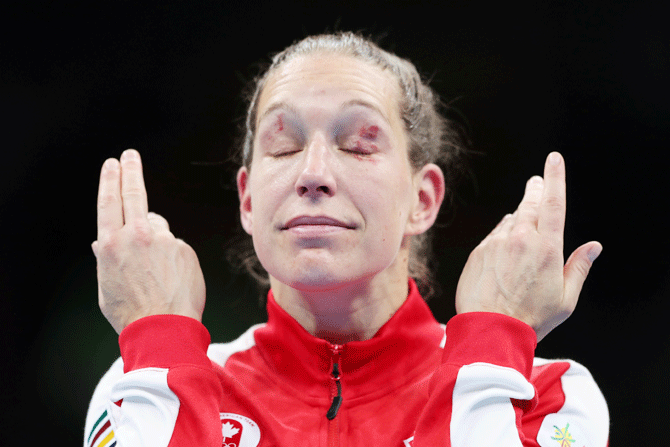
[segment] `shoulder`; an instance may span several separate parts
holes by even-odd
[[[223,366],[229,357],[233,354],[251,349],[255,346],[254,332],[258,329],[264,327],[266,323],[262,323],[251,327],[236,339],[230,342],[224,343],[214,343],[210,344],[207,350],[207,355],[211,361],[219,365]],[[96,399],[96,395],[104,395],[111,386],[113,384],[124,375],[124,365],[123,360],[120,356],[111,366],[108,371],[104,374],[96,388],[92,399]]]
[[[265,326],[267,323],[263,323],[252,326],[240,336],[236,339],[230,342],[224,343],[214,343],[209,346],[207,354],[211,361],[218,365],[224,367],[231,355],[241,352],[247,351],[255,347],[256,343],[254,335],[255,331]]]
[[[526,417],[531,425],[535,425],[535,435],[540,445],[545,445],[542,440],[548,445],[555,445],[557,437],[573,438],[580,444],[592,446],[606,446],[609,429],[609,414],[605,399],[597,384],[586,367],[572,360],[565,359],[553,360],[534,358],[531,381],[537,392],[537,406]]]

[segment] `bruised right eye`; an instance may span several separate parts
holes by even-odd
[[[263,152],[273,157],[282,157],[291,155],[301,151],[304,145],[303,133],[295,121],[285,116],[282,112],[281,114],[270,116],[263,120],[260,126],[259,142]]]

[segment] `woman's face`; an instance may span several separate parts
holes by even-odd
[[[284,64],[269,77],[258,101],[251,170],[242,167],[237,175],[243,227],[252,237],[256,252],[263,266],[277,280],[299,290],[326,290],[379,275],[396,262],[400,252],[406,259],[407,236],[427,230],[413,220],[417,209],[422,207],[407,153],[408,141],[399,110],[400,90],[397,80],[390,74],[373,65],[348,56],[320,53],[298,57]]]

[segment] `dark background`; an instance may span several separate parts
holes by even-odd
[[[101,162],[133,146],[143,155],[150,208],[168,218],[173,232],[193,246],[200,258],[209,290],[204,319],[215,342],[229,341],[265,316],[251,281],[230,271],[222,248],[234,235],[238,219],[233,164],[194,164],[226,160],[245,110],[239,94],[261,60],[306,35],[335,29],[356,30],[383,37],[381,45],[415,62],[446,102],[451,100],[467,119],[477,156],[471,158],[472,177],[459,189],[455,208],[441,217],[436,249],[443,294],[429,302],[436,316],[445,323],[453,313],[453,293],[468,254],[504,214],[515,210],[528,177],[541,173],[546,154],[559,150],[567,163],[568,209],[565,248],[567,254],[586,241],[599,240],[605,249],[590,273],[574,315],[539,344],[538,356],[572,358],[588,366],[607,398],[611,414],[611,445],[656,445],[667,438],[670,352],[666,302],[670,294],[668,216],[668,178],[670,39],[663,2],[445,2],[436,7],[428,2],[227,2],[156,2],[6,2],[0,15],[0,102],[3,134],[0,167],[0,305],[2,346],[0,444],[30,445],[56,439],[72,446],[82,442],[85,412],[96,383],[118,354],[116,335],[98,311],[95,264],[89,244],[96,238],[95,203]]]

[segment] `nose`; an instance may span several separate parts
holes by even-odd
[[[332,154],[327,140],[324,136],[317,133],[310,140],[304,152],[304,158],[300,173],[296,182],[296,190],[299,196],[305,196],[315,199],[321,196],[333,196],[336,191],[336,184],[332,170],[333,154]]]

